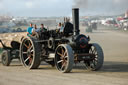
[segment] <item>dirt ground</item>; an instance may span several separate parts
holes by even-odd
[[[101,30],[95,31],[92,33],[85,33],[85,30],[81,30],[81,32],[91,37],[91,42],[97,43],[101,45],[103,49],[104,53],[104,64],[101,70],[96,72],[88,71],[87,70],[83,68],[75,67],[74,68],[71,73],[64,74],[53,68],[49,65],[45,64],[46,65],[40,65],[39,69],[33,70],[29,70],[25,68],[17,61],[12,62],[11,65],[12,66],[6,67],[2,66],[1,62],[0,65],[0,85],[128,85],[128,34],[126,33],[115,31]]]

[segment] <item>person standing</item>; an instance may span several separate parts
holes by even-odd
[[[58,25],[57,29],[60,29],[62,26],[61,22],[59,22]]]
[[[59,31],[61,32],[59,33],[63,33],[64,31],[64,24],[61,24],[61,27]]]

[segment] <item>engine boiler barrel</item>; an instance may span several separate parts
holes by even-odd
[[[74,27],[73,32],[74,35],[78,35],[80,31],[79,28],[79,8],[73,8],[72,10],[72,14],[73,26]]]

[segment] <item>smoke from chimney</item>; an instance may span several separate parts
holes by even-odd
[[[84,14],[95,14],[93,15],[101,14],[110,15],[110,14],[114,15],[117,14],[121,14],[125,12],[128,8],[128,4],[127,6],[128,2],[128,0],[73,0],[74,2],[73,7],[79,7],[83,15]]]
[[[88,0],[74,0],[73,7],[76,8],[83,8],[87,7],[88,3]]]

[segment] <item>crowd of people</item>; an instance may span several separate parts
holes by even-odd
[[[34,33],[42,32],[46,32],[47,30],[44,26],[44,24],[41,24],[41,27],[39,28],[38,29],[36,24],[33,25],[32,22],[29,27],[27,29],[27,35],[30,36],[34,36],[36,34]],[[64,26],[62,23],[59,23],[57,28],[60,33],[63,32]]]
[[[73,29],[73,25],[69,22],[71,20],[67,19],[66,19],[65,23],[63,23],[59,22],[57,28],[57,34],[58,32],[63,34],[65,32],[70,33],[72,33]],[[29,27],[27,29],[27,35],[29,36],[33,36],[37,33],[39,33],[39,34],[43,32],[46,32],[47,30],[44,26],[44,24],[41,24],[39,29],[35,23],[33,26],[32,22]],[[66,30],[64,29],[65,27],[66,29]],[[69,28],[70,28],[71,29],[69,29]],[[67,32],[67,31],[68,31],[69,32]],[[68,28],[68,29],[67,29],[67,28]]]

